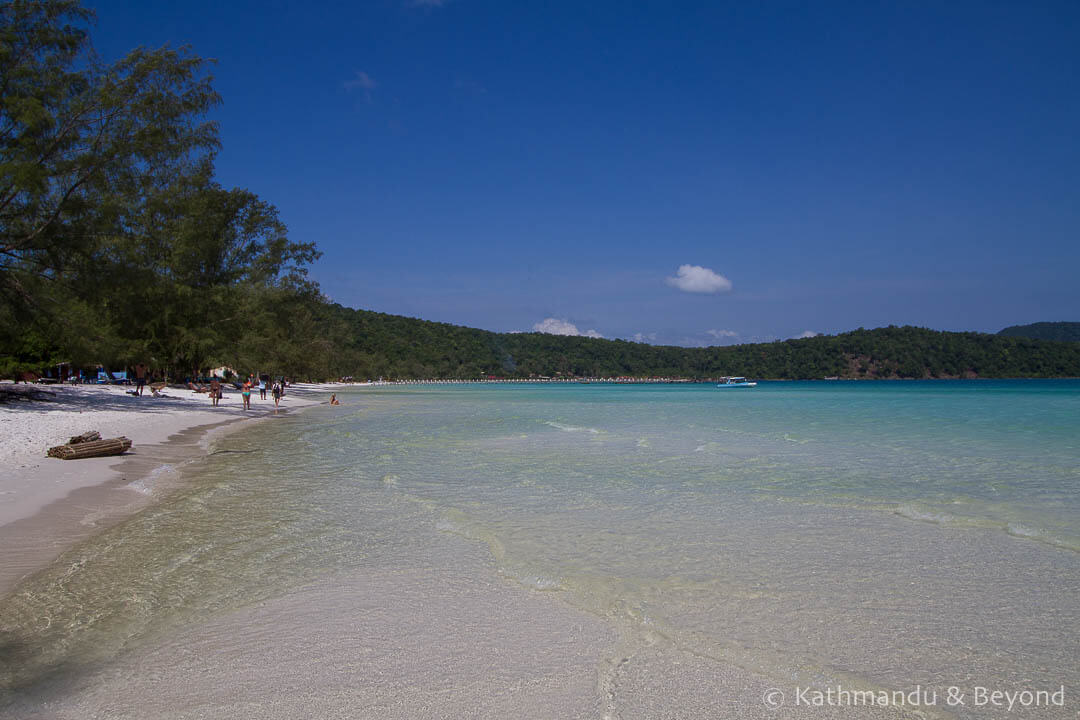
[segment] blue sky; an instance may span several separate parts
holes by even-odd
[[[373,0],[369,2],[88,2],[99,13],[93,42],[111,60],[136,45],[189,44],[199,56],[214,58],[223,148],[216,167],[222,184],[248,188],[278,207],[295,240],[316,242],[325,255],[311,272],[331,298],[345,305],[501,331],[543,328],[687,345],[732,343],[895,324],[987,331],[1039,320],[1080,320],[1080,2],[796,2],[507,2],[503,0]]]

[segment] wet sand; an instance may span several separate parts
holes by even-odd
[[[603,719],[678,718],[915,718],[895,708],[774,708],[762,700],[776,682],[749,671],[679,650],[658,639],[622,638],[612,623],[559,602],[557,594],[529,590],[501,579],[482,545],[448,537],[422,565],[328,578],[304,588],[148,639],[106,666],[60,668],[38,681],[33,693],[5,709],[15,718],[62,720],[89,718],[193,720],[200,717],[275,720],[309,718],[409,719],[416,718],[578,718]]]
[[[21,579],[48,564],[69,547],[158,500],[176,486],[183,466],[205,456],[214,440],[246,426],[249,422],[275,416],[272,401],[253,400],[253,411],[242,411],[238,394],[227,394],[219,408],[212,408],[206,395],[167,388],[168,398],[130,397],[120,387],[77,386],[48,388],[54,399],[42,402],[15,401],[0,407],[0,544],[0,595],[10,592]],[[132,450],[121,456],[66,461],[45,457],[48,446],[65,443],[69,436],[98,428],[104,437],[123,435],[135,441]],[[321,385],[302,385],[292,388],[277,417],[323,402],[329,395]]]
[[[46,482],[70,475],[80,483],[89,481],[30,515],[0,526],[0,595],[12,590],[22,578],[45,566],[68,548],[160,499],[178,483],[182,466],[204,456],[213,430],[224,430],[244,420],[231,419],[222,422],[185,428],[159,444],[140,445],[136,451],[123,456],[72,461],[57,461],[23,476],[27,482]]]

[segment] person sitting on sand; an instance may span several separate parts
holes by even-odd
[[[332,394],[329,403],[331,405],[340,405],[340,402],[336,399],[336,394]]]

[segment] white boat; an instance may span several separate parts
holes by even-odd
[[[719,388],[749,388],[756,387],[757,383],[753,381],[747,381],[746,377],[736,376],[726,376],[721,378],[717,386]]]

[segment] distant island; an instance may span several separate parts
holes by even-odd
[[[841,334],[768,343],[699,348],[650,345],[626,341],[531,333],[497,333],[329,304],[324,321],[340,333],[335,344],[339,374],[368,378],[440,378],[619,377],[711,378],[724,375],[743,375],[763,379],[819,379],[832,377],[850,379],[1080,377],[1080,345],[972,332],[945,332],[907,326],[857,330]]]
[[[1063,342],[1080,342],[1080,322],[1038,322],[1033,324],[1011,326],[999,331],[998,335],[1010,337],[1022,337]]]

